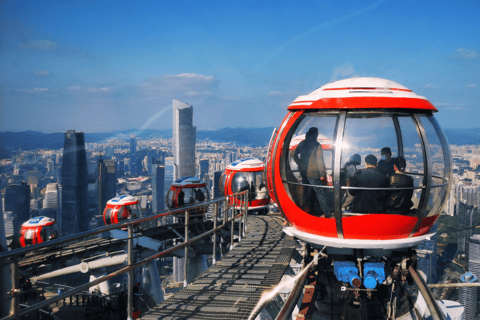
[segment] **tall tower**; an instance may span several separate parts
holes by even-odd
[[[417,267],[424,272],[427,278],[427,283],[435,283],[436,279],[437,259],[436,260],[437,248],[437,235],[435,234],[434,236],[418,245],[416,250],[418,259]],[[431,228],[430,232],[437,232],[437,222]]]
[[[78,133],[73,130],[67,130],[65,134],[62,169],[62,220],[61,233],[63,236],[73,234],[87,230],[88,222],[87,211],[88,213],[88,199],[87,195],[88,187],[88,174],[84,135],[82,131]]]
[[[104,160],[103,165],[105,169],[103,172],[104,175],[102,181],[102,205],[101,210],[102,214],[107,202],[108,201],[116,196],[117,179],[116,178],[116,165],[115,160]]]
[[[26,183],[22,183],[18,185],[11,185],[6,187],[5,192],[4,203],[4,207],[6,212],[12,212],[13,223],[13,234],[19,234],[20,232],[21,225],[30,218],[30,191],[29,187]]]
[[[477,294],[477,287],[460,287],[459,290],[459,297],[458,301],[465,307],[465,309],[462,320],[463,319],[467,320],[476,318]],[[477,277],[469,271],[468,273],[461,275],[460,279],[462,283],[472,283],[477,281]]]
[[[209,159],[203,159],[199,160],[199,176],[200,180],[203,180],[204,176],[204,175],[208,174],[209,170]]]
[[[135,135],[131,135],[130,138],[130,170],[132,174],[136,174],[137,173],[136,162],[136,142]]]
[[[196,132],[196,127],[193,126],[193,106],[174,99],[172,103],[173,117],[173,139],[174,173],[174,181],[185,176],[195,176],[195,154]]]
[[[467,204],[465,200],[460,200],[459,197],[457,205],[457,209],[458,229],[462,231],[457,231],[457,236],[458,254],[464,254],[468,253],[469,249],[469,239],[472,234],[472,230],[471,230],[473,218],[474,208],[472,205]]]
[[[164,189],[165,171],[165,167],[163,164],[159,164],[153,163],[152,166],[152,193],[153,197],[152,202],[152,212],[157,213],[165,210],[165,198]]]

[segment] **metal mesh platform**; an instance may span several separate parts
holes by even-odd
[[[288,266],[295,248],[293,239],[282,232],[281,218],[272,216],[254,216],[248,218],[249,232],[242,241],[219,261],[200,276],[193,282],[142,316],[143,320],[163,319],[167,320],[200,319],[216,320],[233,318],[246,320],[257,304],[263,292],[268,291],[278,284]]]

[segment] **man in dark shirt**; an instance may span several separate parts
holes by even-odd
[[[382,159],[378,162],[378,166],[375,168],[379,171],[388,177],[389,176],[395,173],[393,166],[394,166],[394,164],[395,158],[392,158],[392,153],[390,148],[389,147],[385,147],[381,149],[381,157]]]
[[[357,172],[353,177],[351,185],[353,187],[368,188],[386,188],[388,185],[386,176],[380,172],[376,170],[377,162],[377,158],[371,154],[365,157],[365,169]],[[384,212],[384,208],[383,204],[384,200],[384,191],[378,190],[359,190],[351,189],[350,192],[354,197],[352,204],[352,211],[358,213],[380,213]]]
[[[408,213],[410,209],[413,205],[412,199],[413,193],[414,182],[412,177],[404,174],[406,166],[406,162],[404,158],[399,156],[395,160],[394,165],[395,173],[388,178],[389,185],[393,188],[402,188],[409,187],[413,189],[408,190],[388,191],[385,203],[386,212],[394,214],[404,214]]]
[[[305,136],[305,140],[299,143],[295,150],[294,156],[294,160],[298,166],[303,184],[318,185],[325,185],[327,180],[326,173],[326,167],[324,162],[322,145],[316,140],[319,134],[317,127],[310,127]],[[315,187],[314,190],[323,213],[327,218],[331,218],[331,211],[327,204],[325,188],[321,188]],[[310,187],[304,186],[303,201],[304,211],[307,207],[309,211],[309,201]]]

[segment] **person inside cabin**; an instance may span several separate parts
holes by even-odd
[[[358,171],[357,168],[361,163],[361,156],[358,154],[354,154],[345,165],[343,171],[341,175],[341,186],[350,186],[354,175]],[[345,193],[342,205],[342,210],[347,211],[351,209],[350,206],[354,198],[354,197],[347,188]]]
[[[370,188],[384,188],[388,187],[387,177],[379,171],[376,170],[377,164],[377,158],[372,154],[365,156],[365,169],[359,171],[355,173],[352,179],[351,187],[367,188],[363,190],[350,189],[350,193],[354,196],[351,206],[352,206],[352,211],[356,213],[380,213],[384,212],[384,191],[378,190],[367,190]]]
[[[404,214],[408,213],[413,205],[412,199],[413,193],[414,182],[412,177],[404,174],[406,166],[406,160],[400,156],[395,159],[394,166],[395,173],[389,176],[388,180],[390,188],[413,188],[408,190],[388,191],[385,203],[386,212],[393,214]]]
[[[259,189],[257,193],[256,198],[257,200],[261,199],[265,199],[267,195],[267,190],[264,182],[262,181],[259,186]]]
[[[195,200],[198,200],[196,201],[201,202],[205,201],[205,197],[203,193],[200,189],[196,189],[195,192]]]
[[[184,202],[185,194],[182,189],[181,191],[180,189],[180,193],[179,191],[177,201],[179,207],[184,206],[185,204]]]
[[[327,181],[326,166],[325,166],[322,147],[317,140],[319,133],[317,127],[310,127],[305,136],[305,140],[301,141],[295,149],[294,158],[295,163],[298,165],[303,184],[320,185],[326,185]],[[315,192],[322,211],[325,217],[331,217],[331,211],[327,204],[326,193],[324,188],[318,187],[314,187]],[[311,187],[307,186],[303,186],[303,210],[307,212],[311,212],[309,195],[310,193]]]
[[[377,168],[377,170],[384,174],[387,177],[395,173],[393,166],[394,166],[394,162],[395,158],[392,158],[392,153],[390,148],[389,147],[385,147],[381,149],[381,159],[378,163]]]

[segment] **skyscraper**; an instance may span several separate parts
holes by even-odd
[[[165,165],[153,163],[152,166],[152,206],[152,212],[157,213],[165,210],[165,196],[164,191],[165,169]]]
[[[468,320],[476,318],[477,294],[477,287],[459,287],[459,297],[458,301],[466,308],[463,315],[463,319]],[[472,283],[477,281],[477,277],[469,271],[468,273],[461,275],[460,279],[462,283]]]
[[[131,135],[130,138],[130,170],[131,174],[135,174],[137,173],[136,168],[136,164],[137,160],[136,159],[136,142],[135,135]]]
[[[469,249],[469,240],[472,234],[472,228],[471,230],[472,225],[474,209],[472,205],[467,204],[465,200],[460,200],[459,197],[457,204],[457,209],[458,229],[457,236],[458,254],[464,254],[468,253]]]
[[[200,159],[199,162],[199,176],[200,180],[203,180],[205,174],[208,174],[209,168],[209,159]]]
[[[426,240],[419,245],[418,245],[416,250],[418,259],[417,267],[425,273],[427,283],[435,283],[436,279],[437,257],[436,258],[437,248],[437,236],[436,234],[429,239],[431,240]],[[437,224],[436,222],[429,232],[437,232]]]
[[[18,185],[11,185],[6,187],[5,191],[4,204],[5,212],[11,212],[13,231],[14,234],[19,234],[20,232],[21,225],[30,218],[30,191],[29,187],[26,183],[22,183]]]
[[[73,130],[68,130],[65,134],[62,169],[62,218],[61,235],[66,235],[73,234],[87,230],[88,222],[87,211],[88,213],[88,200],[87,195],[88,183],[87,179],[88,175],[84,135],[82,131],[78,133]]]
[[[174,170],[174,181],[185,176],[195,176],[195,154],[196,132],[196,127],[193,126],[193,106],[174,99],[172,103],[173,115],[173,142]]]
[[[116,178],[116,165],[115,160],[104,160],[103,165],[105,169],[103,172],[102,187],[102,192],[101,197],[102,201],[101,208],[101,212],[103,212],[108,201],[116,196],[117,179]]]

